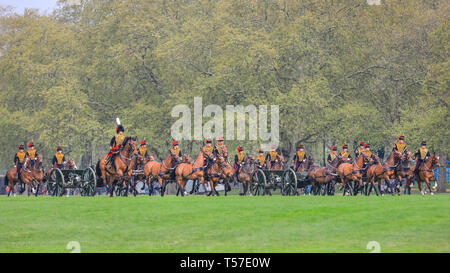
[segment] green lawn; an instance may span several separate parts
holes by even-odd
[[[368,241],[380,242],[381,252],[450,252],[450,194],[430,196],[351,196],[301,196],[291,197],[275,196],[243,197],[239,196],[217,197],[193,196],[182,197],[168,196],[162,198],[158,196],[114,197],[97,196],[93,198],[72,197],[0,197],[0,252],[70,252],[66,248],[68,241],[79,241],[82,252],[364,252],[370,252],[366,248]]]

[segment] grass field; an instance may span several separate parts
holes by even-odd
[[[71,252],[65,248],[69,241],[79,241],[82,252],[364,252],[371,252],[366,247],[369,241],[378,241],[382,252],[450,252],[450,194],[430,196],[351,196],[301,196],[291,197],[275,196],[243,197],[239,196],[217,197],[193,196],[182,197],[168,196],[162,198],[158,196],[120,197],[111,198],[103,196],[88,198],[74,196],[57,198],[51,197],[33,197],[19,196],[15,198],[0,196],[0,252]]]

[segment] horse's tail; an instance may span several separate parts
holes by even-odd
[[[7,172],[4,177],[4,182],[5,186],[8,186],[9,182],[8,184],[8,179]]]
[[[103,186],[104,184],[103,177],[102,179],[102,174],[100,168],[100,160],[98,160],[97,164],[95,166],[95,171],[97,178],[97,185],[99,186]]]

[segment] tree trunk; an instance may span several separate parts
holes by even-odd
[[[437,192],[441,193],[445,193],[446,191],[446,180],[447,182],[446,174],[447,156],[445,152],[443,153],[437,153],[441,155],[440,159],[441,165],[441,167],[439,167],[439,175],[437,183],[438,187],[437,188]]]

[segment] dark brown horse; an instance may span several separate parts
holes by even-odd
[[[312,190],[314,194],[320,193],[319,190],[322,190],[322,195],[329,194],[334,194],[334,185],[336,174],[337,169],[339,165],[343,162],[342,156],[336,156],[331,162],[324,167],[320,167],[312,166],[308,171],[307,179],[311,182]],[[311,157],[311,166],[314,162]]]
[[[243,195],[246,195],[249,187],[252,180],[252,176],[255,170],[255,158],[252,156],[247,156],[242,163],[238,173],[237,178],[238,182],[242,183],[243,185]]]
[[[298,167],[295,171],[298,172],[303,172],[307,171],[311,168],[314,163],[314,160],[312,156],[311,155],[307,157],[305,161],[301,162]]]
[[[156,181],[161,185],[161,193],[160,191],[161,196],[164,196],[167,183],[171,176],[171,172],[175,170],[176,164],[174,168],[172,165],[173,161],[177,164],[181,163],[182,158],[179,157],[178,154],[169,151],[168,155],[162,163],[158,162],[154,160],[150,159],[150,161],[145,164],[144,169],[144,173],[149,189],[149,195],[151,195],[153,191],[153,182]]]
[[[125,177],[131,177],[132,173],[132,166],[131,168],[133,157],[137,155],[136,142],[136,137],[126,137],[122,145],[122,148],[119,153],[115,157],[113,161],[109,161],[108,165],[105,161],[107,155],[103,156],[98,163],[101,174],[103,181],[108,184],[108,188],[110,193],[110,197],[113,197],[114,189],[117,184],[121,185],[125,182],[127,188],[130,180]],[[109,168],[109,164],[113,164],[114,168]],[[125,193],[127,196],[128,190]]]
[[[418,174],[414,174],[414,169],[413,167],[411,171],[414,175],[414,179],[418,182],[419,191],[423,196],[425,194],[422,189],[422,182],[425,182],[428,189],[431,195],[434,195],[431,188],[430,181],[436,181],[436,177],[435,179],[433,171],[436,168],[440,167],[439,157],[437,154],[433,153],[433,155],[429,157],[426,158],[419,168],[419,170]],[[407,181],[407,186],[409,187],[411,182],[412,181]]]
[[[24,166],[22,167],[18,177],[21,179],[16,179],[16,168],[13,168],[8,171],[5,177],[6,181],[9,185],[9,189],[8,196],[12,193],[16,196],[15,185],[20,181],[20,185],[22,189],[20,193],[24,192],[27,187],[29,197],[32,191],[36,197],[38,194],[39,188],[44,178],[44,172],[42,168],[42,162],[43,158],[41,154],[39,154],[36,159],[34,166],[31,166],[29,157],[25,158]]]
[[[219,166],[221,169],[221,179],[223,179],[224,187],[224,193],[226,197],[227,193],[227,192],[231,190],[230,181],[232,181],[234,177],[235,170],[234,169],[229,162],[228,163],[222,155],[218,155],[218,162]]]
[[[410,187],[406,186],[413,176],[412,177],[411,167],[410,165],[413,159],[412,154],[410,151],[406,151],[403,153],[403,157],[400,161],[398,165],[395,169],[395,176],[399,183],[398,187],[400,188],[400,184],[403,178],[405,179],[405,190],[408,190],[409,195],[410,193]]]

